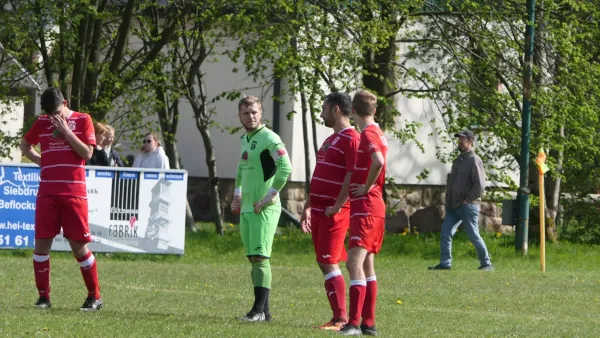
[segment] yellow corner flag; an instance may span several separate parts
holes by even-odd
[[[538,155],[536,159],[536,163],[538,167],[539,173],[541,175],[542,175],[549,171],[549,167],[546,164],[546,155],[543,150],[544,149],[540,148]]]

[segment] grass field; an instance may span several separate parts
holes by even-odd
[[[272,264],[274,280],[271,305],[274,319],[271,323],[247,324],[238,322],[233,318],[248,311],[252,302],[249,264],[245,260],[236,228],[228,228],[228,233],[221,239],[208,230],[189,235],[184,257],[148,255],[144,256],[96,254],[105,308],[100,313],[79,313],[86,294],[78,266],[68,253],[53,253],[51,263],[53,309],[46,311],[37,310],[32,305],[36,298],[30,251],[1,251],[0,259],[0,336],[5,337],[254,337],[329,337],[337,334],[311,328],[330,319],[330,312],[323,288],[323,278],[315,264],[310,237],[292,229],[281,229],[276,238]],[[376,264],[380,292],[377,316],[379,335],[385,337],[488,337],[492,336],[555,337],[597,337],[600,326],[600,248],[566,243],[547,245],[547,273],[539,273],[539,260],[536,248],[532,246],[528,258],[514,255],[513,237],[485,237],[496,272],[475,271],[478,265],[473,248],[460,232],[454,242],[454,265],[452,271],[427,271],[427,266],[436,263],[438,255],[437,236],[387,236]]]

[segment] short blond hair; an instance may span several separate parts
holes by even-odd
[[[371,116],[375,115],[377,104],[377,97],[369,91],[365,90],[359,90],[354,96],[352,102],[352,107],[355,111],[358,116]]]
[[[261,102],[259,98],[254,96],[246,96],[239,101],[238,106],[238,112],[242,110],[240,109],[244,106],[249,106],[256,103],[261,110],[262,110],[262,106]]]
[[[114,128],[110,125],[108,124],[103,125],[105,126],[108,131],[113,133],[114,135],[115,131]]]
[[[101,135],[105,134],[108,130],[106,126],[100,122],[96,122],[93,124],[94,128],[95,135]]]

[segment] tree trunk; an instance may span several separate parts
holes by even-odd
[[[40,45],[40,52],[43,58],[43,64],[44,72],[48,86],[53,86],[53,80],[52,63],[49,56],[48,51],[46,44],[44,25],[40,24],[38,27],[38,37]],[[42,9],[40,3],[36,2],[35,5],[35,12],[38,20],[42,21]]]
[[[546,189],[547,202],[545,210],[546,230],[548,236],[553,243],[557,242],[556,224],[556,220],[559,210],[560,195],[561,191],[562,175],[564,153],[562,149],[557,151],[551,151],[550,155],[556,158],[555,176],[550,179]],[[559,136],[564,139],[564,125],[559,126]]]
[[[312,134],[312,139],[314,154],[316,159],[319,148],[317,138],[317,125],[316,120],[318,117],[316,113],[313,108],[316,99],[316,95],[318,83],[318,78],[314,78],[313,85],[311,89],[310,103],[309,107],[310,107],[311,122]]]
[[[155,89],[158,100],[163,103],[157,110],[157,114],[159,118],[161,129],[161,133],[163,136],[165,153],[169,159],[170,168],[175,169],[181,169],[181,165],[180,158],[178,153],[175,135],[176,134],[179,120],[179,110],[178,108],[179,100],[170,105],[168,104],[167,95],[162,87],[157,85]],[[194,217],[190,205],[189,198],[186,197],[186,228],[194,233],[198,230],[196,226]]]
[[[101,50],[100,52],[102,33],[102,29],[104,22],[102,15],[106,7],[108,0],[102,0],[98,6],[98,11],[99,15],[94,19],[93,33],[89,45],[89,54],[88,59],[91,64],[87,75],[84,82],[86,82],[82,105],[89,107],[95,101],[97,92],[100,58]]]
[[[68,66],[66,60],[66,41],[65,36],[67,28],[64,17],[59,22],[59,46],[58,50],[59,56],[59,78],[58,80],[61,91],[65,99],[66,99],[70,102],[69,88],[69,84],[67,79],[68,75]]]
[[[363,84],[366,88],[375,92],[378,97],[387,97],[387,94],[393,91],[390,85],[395,83],[394,75],[392,65],[396,58],[397,50],[395,37],[390,37],[387,47],[374,52],[370,50],[364,52],[365,63],[363,67],[367,72],[363,77]],[[394,125],[393,116],[389,116],[390,109],[393,109],[393,103],[390,105],[387,99],[385,102],[379,102],[376,116],[375,117],[379,124],[381,129],[385,130],[389,124]]]
[[[78,35],[78,43],[73,66],[70,108],[78,112],[81,108],[81,102],[84,84],[84,74],[87,70],[87,60],[86,60],[88,41],[88,29],[90,26],[91,15],[83,15],[79,22]]]
[[[310,192],[310,181],[311,175],[310,168],[311,170],[310,159],[310,148],[309,144],[308,121],[307,122],[308,115],[308,111],[306,95],[304,89],[304,79],[300,69],[298,67],[297,72],[297,76],[299,85],[299,89],[301,98],[302,122],[303,138],[304,147],[305,167],[305,190],[308,195]]]
[[[197,121],[197,126],[202,136],[206,155],[206,162],[209,173],[209,189],[211,200],[211,207],[215,225],[215,230],[219,235],[223,235],[223,221],[220,202],[219,189],[219,183],[217,174],[216,161],[214,154],[214,149],[210,133],[207,125],[200,125]]]

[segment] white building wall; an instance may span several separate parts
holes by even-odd
[[[418,129],[416,137],[424,148],[423,152],[413,140],[403,144],[391,134],[387,134],[390,147],[388,157],[387,172],[398,184],[419,185],[445,185],[447,175],[450,171],[451,163],[441,161],[438,155],[452,159],[456,154],[455,138],[447,131],[443,118],[433,101],[425,99],[411,98],[398,94],[395,98],[395,104],[401,115],[397,121],[401,129],[403,121],[419,122],[423,125]],[[215,57],[205,63],[202,68],[207,86],[206,90],[209,99],[224,92],[235,89],[240,90],[245,94],[263,98],[263,118],[267,124],[273,125],[273,88],[271,84],[260,85],[244,72],[242,63],[234,63],[223,54],[226,50],[234,48],[235,41],[227,41],[215,50]],[[302,126],[302,114],[300,98],[298,94],[295,99],[287,98],[280,106],[279,134],[288,149],[293,167],[290,180],[300,182],[305,181],[304,156],[304,144]],[[202,137],[197,129],[191,106],[183,99],[180,105],[180,119],[177,136],[177,146],[184,167],[192,177],[207,177],[208,173]],[[214,126],[211,130],[219,178],[235,178],[239,158],[240,138],[244,132],[240,131],[233,135]],[[221,125],[231,127],[239,126],[239,120],[237,116],[237,100],[233,102],[223,99],[208,107],[216,111],[214,121]],[[333,131],[318,122],[317,127],[317,143],[319,147],[322,143]],[[315,161],[312,139],[312,126],[308,120],[309,149],[311,174],[314,169]],[[130,153],[137,154],[138,144],[133,145],[123,141],[121,154],[124,156]],[[426,168],[429,172],[427,178],[420,180],[416,177]],[[509,172],[510,176],[518,181],[518,172]],[[282,94],[287,92],[286,82],[282,81]],[[140,43],[133,36],[129,42],[133,45]],[[406,50],[406,46],[400,45],[400,53]],[[290,111],[296,111],[288,120],[287,116]],[[149,121],[157,121],[155,116],[150,116]],[[240,70],[234,74],[234,67]]]
[[[16,136],[21,130],[23,126],[24,112],[24,103],[21,101],[14,100],[7,103],[0,102],[0,125],[2,129],[2,132],[12,137]],[[9,157],[0,157],[0,163],[4,164],[9,163],[21,163],[21,150],[17,147],[13,147],[9,154]]]

